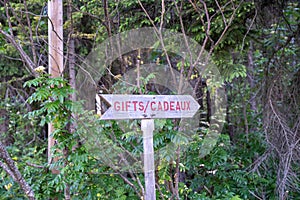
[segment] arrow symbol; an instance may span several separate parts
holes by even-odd
[[[101,117],[102,120],[121,119],[128,119],[167,118],[192,118],[198,110],[200,106],[196,100],[190,95],[128,95],[110,94],[100,95],[100,97],[110,106],[108,109]],[[97,101],[100,98],[96,98]],[[99,102],[96,103],[99,104]]]

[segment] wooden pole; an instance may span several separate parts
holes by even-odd
[[[152,119],[145,119],[141,120],[141,128],[143,132],[143,139],[144,159],[144,166],[145,186],[145,200],[154,200],[156,199],[155,188],[155,175],[154,158],[153,137],[154,124],[154,120]]]
[[[48,3],[48,46],[49,50],[48,55],[48,65],[49,73],[53,77],[57,77],[62,76],[63,68],[63,4],[62,0],[49,0]],[[53,124],[48,124],[48,162],[50,163],[52,160],[51,149],[54,144],[55,144],[55,140],[51,135],[54,129],[52,125]]]

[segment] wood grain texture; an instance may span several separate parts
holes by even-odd
[[[109,104],[109,109],[102,115],[101,120],[108,120],[113,119],[117,120],[122,119],[144,119],[167,118],[192,118],[199,108],[200,106],[196,100],[190,95],[127,95],[111,94],[106,95],[100,95],[101,99]]]
[[[154,124],[154,120],[152,119],[145,119],[141,120],[141,128],[143,132],[143,139],[144,159],[144,166],[145,186],[145,200],[154,200],[156,199],[155,188],[155,175],[154,158],[153,137]]]

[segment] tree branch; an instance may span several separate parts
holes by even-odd
[[[14,180],[14,181],[18,183],[26,195],[30,200],[35,200],[35,195],[33,190],[22,176],[20,172],[12,159],[5,148],[5,147],[0,140],[0,158],[2,158],[4,160],[5,164],[1,162],[0,163],[0,167],[2,167]]]
[[[15,47],[21,57],[23,61],[26,65],[25,65],[27,69],[33,76],[37,77],[38,75],[38,73],[34,70],[36,67],[34,63],[21,46],[22,45],[18,44],[13,35],[11,35],[7,33],[3,30],[0,27],[0,33]]]

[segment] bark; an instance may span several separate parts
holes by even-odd
[[[67,19],[71,22],[70,25],[68,32],[69,32],[67,48],[68,48],[67,52],[68,52],[67,56],[68,60],[69,76],[69,82],[70,86],[74,89],[76,89],[76,82],[75,61],[75,51],[74,38],[72,37],[73,31],[72,11],[72,3],[70,0],[68,1],[67,14]],[[70,200],[71,198],[70,189],[70,185],[67,183],[65,183],[64,196],[66,200]],[[65,165],[65,167],[68,163],[68,162],[67,158],[70,152],[70,150],[66,148],[64,151]],[[70,125],[68,128],[71,135],[75,130],[76,126],[76,124],[74,123],[70,123]],[[74,93],[69,97],[71,101],[76,101],[76,94]],[[74,117],[72,113],[70,118]],[[71,150],[75,150],[75,147],[74,149]]]
[[[48,56],[49,74],[51,74],[51,77],[59,77],[63,75],[64,68],[63,61],[63,4],[62,0],[57,1],[48,1],[48,44],[49,51]],[[58,157],[53,157],[51,152],[51,148],[55,145],[57,141],[51,135],[52,132],[54,132],[54,127],[50,122],[48,125],[48,160],[49,164],[58,160]],[[59,169],[52,169],[52,173],[55,174],[59,173]]]
[[[1,29],[0,30],[0,34],[2,34],[6,39],[9,42],[13,45],[21,57],[22,61],[26,64],[25,66],[28,71],[34,76],[37,77],[38,75],[38,73],[34,70],[37,66],[34,63],[21,46],[15,39],[13,35],[10,35]]]
[[[212,110],[210,109],[212,109],[211,104],[212,104],[209,90],[207,88],[206,95],[206,102],[207,106],[206,104],[207,108],[207,122],[210,123],[211,119],[210,121],[211,115]]]
[[[67,14],[68,20],[70,20],[71,21],[69,29],[69,35],[68,42],[69,40],[68,47],[68,58],[69,76],[69,82],[70,86],[74,89],[76,89],[76,76],[75,61],[76,63],[75,54],[75,42],[73,37],[72,36],[74,30],[73,29],[72,12],[72,8],[71,1],[69,1],[68,4],[68,10]],[[76,93],[73,93],[70,98],[70,100],[74,101],[78,100],[77,99]],[[76,126],[75,124],[71,124],[70,131],[72,132],[74,131]]]
[[[32,189],[23,177],[12,159],[6,150],[5,147],[1,141],[0,142],[0,158],[5,162],[1,162],[0,160],[0,167],[14,179],[14,181],[18,183],[28,198],[28,199],[33,200],[35,200],[35,195],[33,190]]]
[[[175,194],[175,198],[179,200],[180,199],[179,192],[179,181],[180,171],[179,167],[180,159],[180,146],[179,146],[176,151],[176,166],[174,178],[175,188],[174,187],[175,191],[174,190]]]
[[[12,142],[10,137],[8,137],[4,134],[6,133],[8,129],[8,125],[9,121],[7,111],[4,109],[0,109],[0,121],[1,119],[0,128],[0,141],[4,143],[6,146],[6,144],[10,144]]]
[[[26,68],[29,72],[31,74],[34,76],[38,76],[38,74],[35,70],[36,66],[36,64],[25,51],[21,45],[16,39],[14,34],[13,31],[9,32],[11,33],[4,31],[0,26],[0,32],[6,40],[9,43],[16,49],[25,65]],[[31,48],[33,51],[34,57],[36,56],[35,53],[35,49],[33,41],[33,36],[31,30],[31,25],[28,17],[28,13],[26,11],[27,20],[27,24],[25,25],[21,22],[20,21],[16,15],[16,14],[12,8],[11,10],[14,16],[10,16],[9,7],[9,2],[7,1],[3,1],[5,2],[1,2],[1,3],[5,10],[5,14],[4,16],[7,20],[8,25],[10,30],[14,30],[13,29],[13,24],[11,20],[11,17],[16,17],[20,26],[23,28],[28,25],[30,32],[29,36],[29,40],[31,43]],[[27,10],[27,6],[25,0],[24,3],[25,10]]]
[[[228,126],[228,133],[231,141],[235,140],[234,139],[234,133],[235,133],[232,117],[230,111],[230,105],[232,104],[231,102],[231,98],[229,98],[233,95],[230,94],[230,89],[228,88],[224,91],[226,91],[227,104],[226,105],[226,123]]]
[[[248,52],[248,67],[247,65],[248,71],[247,76],[251,91],[253,90],[255,86],[254,75],[254,69],[253,52],[253,45],[251,40],[250,42],[250,46]],[[257,107],[255,99],[255,94],[251,92],[250,99],[249,101],[251,110],[256,113],[257,111]]]

